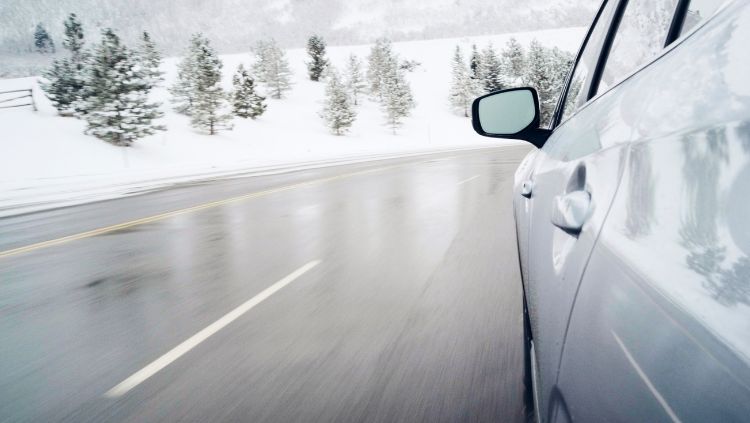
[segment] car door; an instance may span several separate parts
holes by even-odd
[[[569,324],[557,386],[566,407],[558,421],[750,422],[750,224],[750,87],[746,76],[750,59],[747,43],[750,32],[750,3],[734,1],[714,15],[724,1],[683,2],[675,21],[694,28],[675,42],[663,56],[618,84],[602,98],[628,118],[625,122],[634,136],[622,182],[585,271]],[[635,33],[639,17],[649,13],[653,2],[631,0],[631,6],[640,4],[643,8],[623,17],[624,37]],[[621,57],[614,44],[610,57]],[[641,35],[659,36],[653,29]]]
[[[587,94],[594,71],[598,61],[603,42],[609,26],[613,9],[616,1],[603,1],[587,34],[576,58],[576,63],[564,91],[561,95],[557,111],[554,115],[567,118],[580,108],[588,99]],[[542,160],[540,150],[534,148],[520,163],[514,175],[514,189],[513,208],[515,217],[519,256],[523,280],[528,282],[528,260],[530,255],[529,244],[529,231],[531,220],[531,204],[533,176]],[[556,118],[552,126],[561,119]]]
[[[527,180],[519,181],[521,188],[516,194],[516,209],[522,220],[528,220],[528,245],[520,249],[525,255],[524,286],[533,339],[532,348],[532,361],[539,420],[547,421],[551,402],[554,398],[554,389],[567,323],[580,278],[618,184],[625,162],[626,152],[618,143],[622,136],[618,118],[606,104],[588,104],[592,83],[618,2],[609,1],[603,3],[568,84],[567,93],[560,102],[557,113],[560,123],[544,145],[536,154],[533,171],[528,173]]]

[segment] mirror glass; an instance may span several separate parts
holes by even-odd
[[[484,98],[479,101],[478,108],[478,114],[481,127],[484,132],[495,135],[511,135],[516,134],[526,128],[533,122],[536,115],[536,108],[532,92],[528,90],[516,90],[512,91],[501,92]]]

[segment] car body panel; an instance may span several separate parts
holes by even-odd
[[[527,215],[531,224],[528,229],[528,245],[521,249],[526,252],[525,291],[537,356],[539,403],[543,414],[549,409],[549,401],[556,378],[568,320],[581,276],[615,193],[627,156],[627,148],[617,142],[620,138],[616,125],[608,122],[619,119],[617,115],[607,113],[608,108],[599,107],[586,109],[576,118],[559,127],[535,159],[535,166],[531,180],[534,188],[530,199],[521,196],[522,185],[518,187],[515,195],[521,206],[528,209]],[[591,206],[589,215],[580,233],[574,234],[553,225],[556,197],[582,190],[590,194]],[[588,154],[577,154],[583,150],[572,148],[571,143],[588,144]],[[603,150],[602,145],[614,146]]]
[[[569,326],[557,386],[573,421],[750,421],[750,223],[750,73],[750,3],[734,2],[706,25],[658,60],[599,99],[614,103],[634,136],[623,178],[584,275]]]

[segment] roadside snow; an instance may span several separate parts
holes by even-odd
[[[330,134],[318,114],[322,107],[324,84],[307,81],[305,66],[306,54],[303,49],[288,50],[288,57],[294,76],[295,86],[284,100],[268,100],[268,111],[257,121],[234,119],[234,130],[210,136],[195,131],[189,126],[187,117],[171,112],[166,89],[175,78],[177,58],[167,58],[163,66],[166,82],[153,93],[166,113],[163,122],[169,130],[141,140],[129,148],[116,147],[84,133],[84,121],[58,116],[37,85],[36,78],[0,80],[0,91],[33,87],[39,111],[24,108],[0,110],[0,216],[44,208],[114,197],[188,180],[212,178],[240,173],[290,170],[297,164],[303,166],[320,166],[331,160],[360,160],[388,155],[496,145],[510,141],[495,141],[473,134],[469,120],[450,112],[447,99],[450,76],[450,62],[454,46],[459,43],[467,52],[472,42],[482,46],[490,41],[500,49],[511,35],[526,45],[534,38],[547,45],[574,52],[583,36],[583,28],[571,28],[519,34],[395,43],[394,47],[403,59],[415,60],[422,63],[409,77],[418,105],[396,136],[384,125],[382,114],[376,103],[366,100],[359,106],[357,120],[348,135],[339,137]],[[349,53],[355,53],[364,60],[369,52],[369,45],[345,47],[329,47],[328,53],[333,64],[343,70]],[[248,53],[222,56],[225,88],[229,89],[232,75],[238,64],[250,65],[253,57]]]

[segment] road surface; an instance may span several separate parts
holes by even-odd
[[[322,422],[521,421],[524,415],[522,300],[511,205],[512,174],[528,147],[508,146],[292,172],[285,174],[197,183],[132,197],[2,219],[0,225],[0,421],[139,422],[172,421]]]

